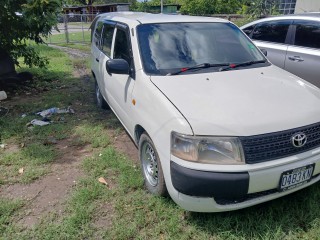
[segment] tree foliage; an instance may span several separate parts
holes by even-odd
[[[42,67],[46,65],[47,61],[46,58],[41,57],[29,43],[30,40],[38,44],[44,43],[43,38],[46,38],[57,21],[57,16],[61,11],[61,4],[60,0],[2,0],[2,9],[0,12],[0,49],[7,51],[16,63],[19,57],[23,57],[25,63],[29,66],[38,66]]]
[[[278,14],[278,10],[277,12],[279,1],[277,0],[245,0],[244,3],[244,4],[246,7],[244,13],[249,15],[254,18],[276,14]]]
[[[279,0],[163,0],[163,4],[180,4],[181,8],[180,10],[182,14],[197,15],[225,14],[248,14],[255,18],[257,17],[275,14],[278,12],[276,10],[278,6]],[[148,7],[156,5],[160,5],[161,0],[144,0],[143,2],[139,2],[133,1],[131,9],[135,11],[148,11]]]
[[[189,1],[187,0],[183,0],[181,10],[181,12],[185,14],[198,15],[222,14],[225,14],[238,13],[242,6],[242,1],[240,0],[193,0]]]

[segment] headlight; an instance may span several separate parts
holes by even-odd
[[[244,160],[242,148],[241,144],[239,139],[235,137],[198,137],[186,135],[179,134],[175,132],[172,132],[171,137],[171,154],[179,158],[184,160],[197,162],[201,163],[220,164],[244,164]]]

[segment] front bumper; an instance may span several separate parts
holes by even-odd
[[[195,170],[183,167],[174,162],[171,161],[171,175],[172,183],[175,189],[182,193],[186,195],[201,197],[213,197],[219,199],[223,198],[233,200],[241,199],[248,193],[249,181],[249,172],[228,173],[216,172],[211,172]]]
[[[191,168],[189,162],[187,166],[183,166],[183,161],[171,161],[170,165],[171,177],[171,182],[172,186],[176,192],[174,200],[179,205],[186,210],[200,212],[215,212],[235,210],[251,206],[274,199],[284,196],[313,184],[320,180],[320,153],[314,154],[317,150],[313,150],[313,155],[312,151],[296,156],[294,161],[289,161],[285,158],[276,160],[268,163],[268,165],[260,164],[249,165],[245,172],[246,165],[242,165],[238,171],[219,171],[216,165],[215,169],[201,169]],[[288,170],[306,166],[314,163],[315,165],[312,177],[309,182],[295,188],[282,192],[277,191],[282,173]],[[236,168],[240,166],[233,166]]]

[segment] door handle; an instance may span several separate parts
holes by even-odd
[[[288,59],[295,62],[301,62],[305,60],[303,59],[299,56],[289,56]]]
[[[98,62],[99,62],[99,59],[98,58],[94,59]]]

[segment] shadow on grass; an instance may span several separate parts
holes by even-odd
[[[299,234],[306,233],[307,236],[313,236],[314,231],[319,231],[319,225],[315,229],[315,225],[319,224],[320,212],[319,204],[320,194],[320,185],[316,184],[310,187],[289,195],[282,198],[265,203],[249,208],[241,210],[223,213],[191,213],[187,219],[188,223],[194,226],[198,229],[206,232],[209,234],[218,234],[222,237],[237,237],[242,239],[263,238],[282,239],[291,235],[294,238],[298,238]]]

